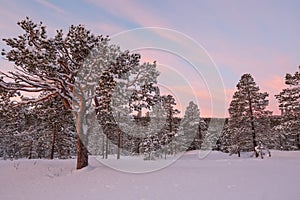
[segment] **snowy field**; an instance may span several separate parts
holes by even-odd
[[[235,155],[231,156],[218,152],[212,152],[204,159],[199,159],[197,151],[187,153],[173,164],[155,172],[136,174],[117,171],[102,164],[92,156],[90,159],[90,166],[79,171],[75,170],[75,166],[76,160],[28,160],[0,161],[0,200],[17,200],[21,199],[36,200],[58,200],[63,199],[82,200],[86,199],[91,200],[108,200],[112,199],[125,200],[153,200],[157,199],[162,200],[169,199],[174,200],[178,199],[229,200],[300,200],[300,152],[285,152],[273,151],[272,158],[258,159],[244,156],[238,159]],[[142,161],[152,164],[157,161]],[[138,162],[134,160],[132,163]]]

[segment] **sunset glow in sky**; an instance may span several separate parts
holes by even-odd
[[[223,81],[227,109],[236,85],[243,73],[251,73],[262,92],[269,92],[270,108],[275,114],[279,114],[277,102],[274,96],[280,92],[284,86],[284,77],[286,73],[294,73],[300,64],[300,22],[299,1],[220,1],[179,1],[167,0],[163,1],[155,0],[150,1],[124,0],[115,1],[87,0],[76,1],[70,0],[63,1],[55,0],[33,0],[29,1],[17,0],[0,0],[0,38],[14,37],[22,33],[16,23],[27,16],[37,22],[41,21],[48,27],[49,35],[53,35],[56,29],[61,29],[67,30],[71,24],[83,24],[95,34],[109,35],[113,37],[125,31],[147,27],[156,27],[175,31],[188,37],[201,46],[203,51],[208,53],[207,58],[211,58]],[[161,76],[160,83],[164,82],[165,92],[173,92],[184,108],[190,99],[198,102],[202,116],[223,116],[222,111],[218,114],[211,112],[211,106],[210,81],[208,77],[197,77],[193,71],[193,67],[189,61],[169,51],[141,48],[139,52],[141,53],[144,61],[157,61]],[[168,39],[184,48],[185,41],[177,40],[171,35],[163,35],[160,31],[155,33],[163,38]],[[4,59],[0,59],[0,70],[8,70],[12,67]],[[1,40],[0,48],[7,48]],[[194,51],[195,55],[190,56],[197,56],[199,51]],[[154,39],[150,34],[147,39]]]

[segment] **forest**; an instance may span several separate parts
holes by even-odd
[[[0,71],[0,155],[1,159],[36,158],[58,159],[77,158],[77,170],[88,166],[88,155],[99,155],[104,159],[115,153],[119,159],[123,156],[143,156],[145,160],[164,159],[168,156],[181,152],[193,150],[214,150],[238,155],[242,152],[251,152],[258,158],[260,150],[300,150],[300,67],[293,72],[287,72],[286,76],[281,78],[285,80],[286,87],[275,96],[282,115],[276,116],[267,110],[269,93],[261,91],[251,74],[243,74],[238,82],[228,110],[230,117],[223,119],[201,118],[199,106],[191,100],[184,111],[177,110],[175,98],[170,94],[162,95],[157,83],[157,79],[160,73],[157,69],[156,63],[141,63],[141,55],[127,51],[122,51],[118,44],[111,44],[108,36],[97,36],[93,34],[82,25],[72,25],[66,33],[59,29],[53,37],[48,37],[46,26],[42,23],[36,23],[27,18],[17,23],[24,33],[15,37],[3,39],[8,48],[2,50],[1,56],[15,65],[15,71],[8,72]],[[35,93],[36,97],[29,98],[25,96],[29,93]],[[183,117],[179,117],[180,112]]]

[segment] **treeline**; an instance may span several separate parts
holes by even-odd
[[[52,159],[55,158],[63,159],[75,157],[77,154],[77,148],[76,144],[77,138],[76,129],[72,113],[64,107],[60,99],[56,98],[41,102],[22,105],[18,105],[18,102],[11,101],[11,96],[9,92],[1,90],[2,103],[6,102],[6,104],[1,104],[0,145],[0,156],[4,159],[12,159],[27,158],[31,159],[42,158]],[[120,155],[125,156],[143,155],[145,159],[156,159],[175,154],[182,151],[200,149],[203,143],[203,139],[207,134],[207,125],[200,117],[200,112],[197,105],[192,102],[190,102],[185,115],[182,119],[175,116],[179,111],[174,108],[175,104],[173,96],[164,96],[163,108],[155,107],[143,116],[141,110],[135,115],[130,116],[121,114],[117,121],[120,133]],[[116,143],[107,136],[101,126],[94,126],[93,130],[89,133],[87,147],[89,155],[97,155],[107,159],[111,154],[116,155],[118,150],[118,143]],[[119,131],[110,133],[116,137]],[[6,97],[5,101],[3,97]]]

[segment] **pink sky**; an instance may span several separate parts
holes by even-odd
[[[226,1],[173,1],[169,0],[163,1],[137,1],[133,0],[107,1],[85,0],[77,1],[40,0],[24,1],[19,0],[13,1],[1,0],[0,17],[1,38],[13,37],[20,33],[20,30],[15,23],[27,16],[37,21],[43,21],[48,27],[51,35],[57,29],[63,28],[65,30],[72,24],[84,24],[96,34],[101,34],[114,36],[123,31],[147,27],[156,27],[172,29],[187,36],[202,46],[216,65],[224,83],[225,101],[228,106],[237,83],[243,73],[251,73],[262,92],[268,92],[270,103],[269,109],[279,115],[277,102],[274,95],[279,93],[284,86],[284,77],[286,73],[294,73],[299,65],[300,45],[299,35],[300,29],[299,19],[300,15],[298,9],[300,5],[299,1],[236,1],[232,0]],[[209,93],[209,88],[205,87],[205,77],[197,81],[192,75],[183,72],[191,67],[183,60],[164,54],[159,57],[158,52],[143,52],[146,59],[152,58],[160,63],[175,69],[180,72],[182,77],[196,90],[185,90],[185,85],[176,84],[174,82],[168,86],[183,99],[181,103],[184,108],[190,98],[198,101],[202,116],[211,116],[211,97]],[[183,42],[172,35],[160,35],[177,45]],[[0,58],[0,69],[7,71],[12,65]],[[7,48],[1,40],[0,48]],[[170,75],[161,73],[164,78]],[[197,57],[197,50],[192,56]]]

